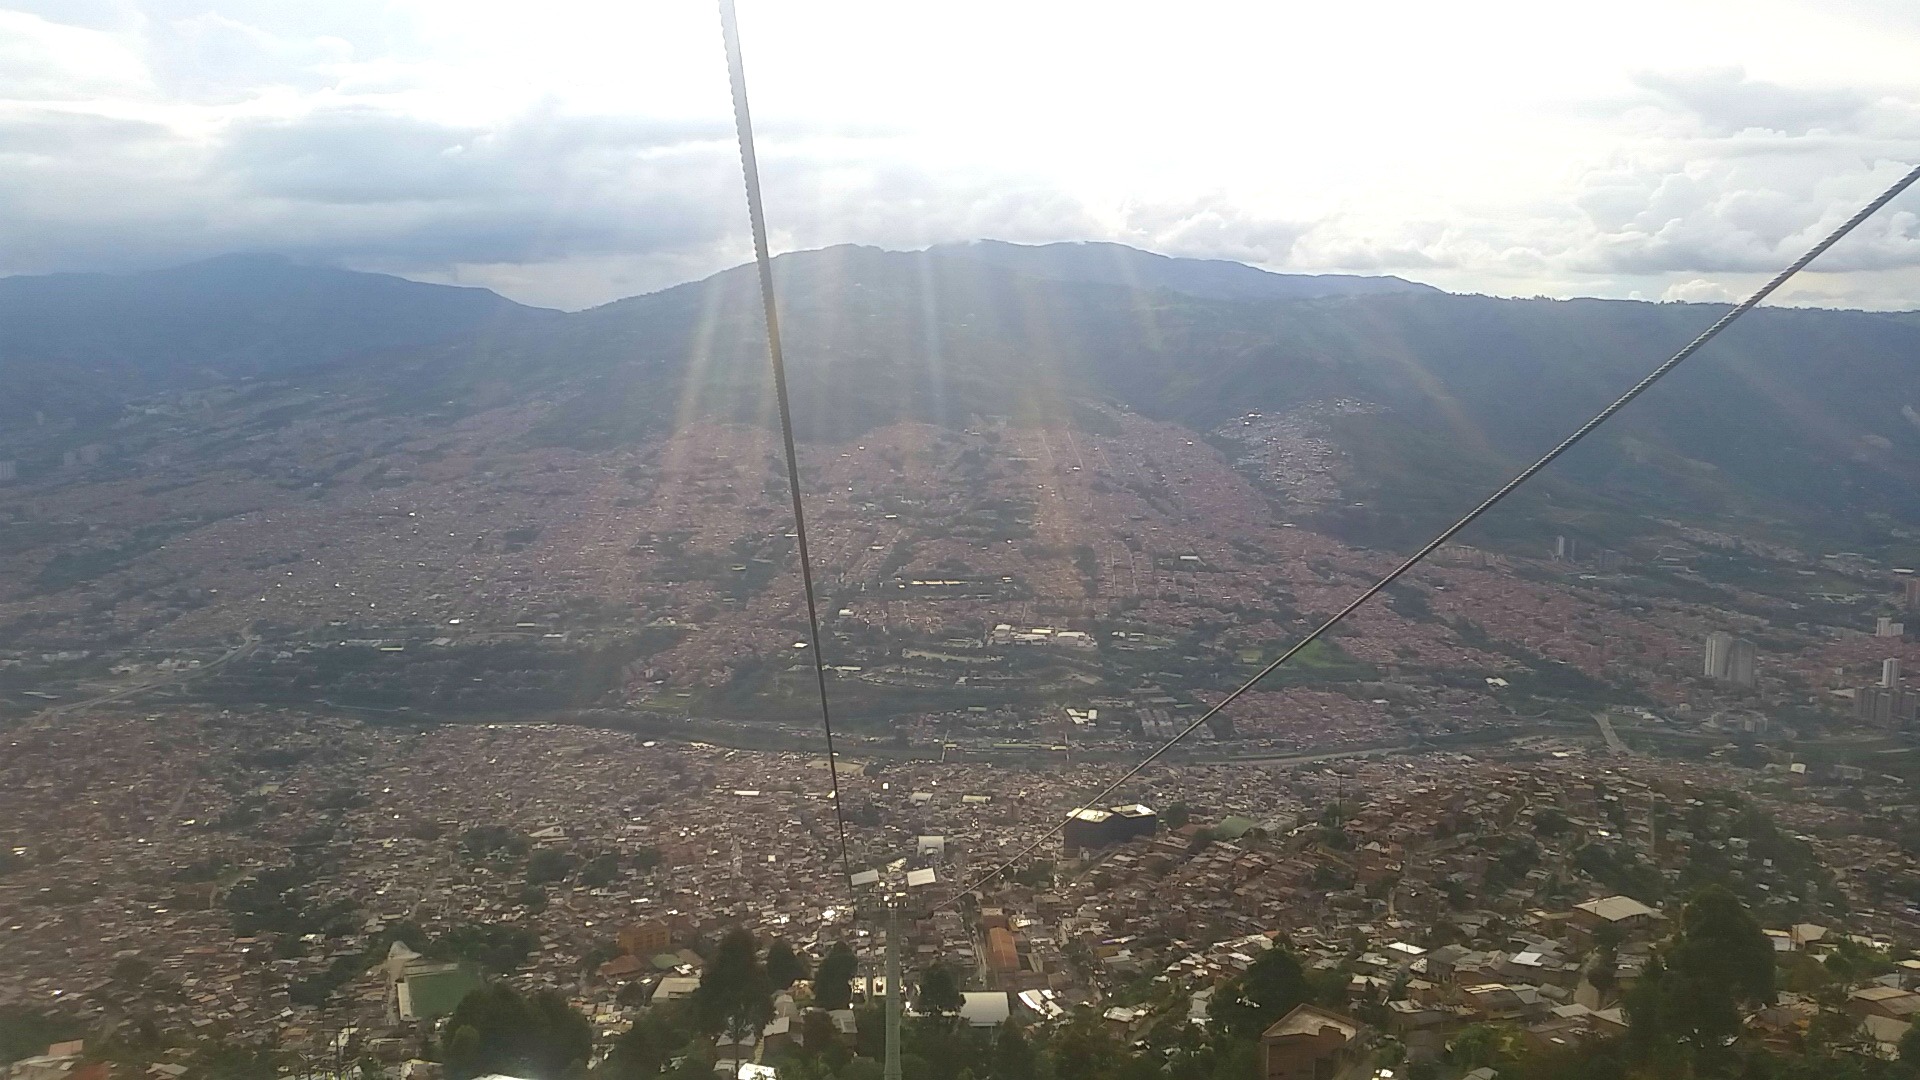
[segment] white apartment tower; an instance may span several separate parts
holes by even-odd
[[[1753,688],[1756,683],[1756,650],[1752,642],[1724,631],[1717,631],[1707,635],[1704,662],[1704,674],[1709,678],[1747,689]]]

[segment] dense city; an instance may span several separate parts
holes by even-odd
[[[1573,1075],[1560,1053],[1641,1055],[1651,1009],[1705,903],[1765,954],[1766,983],[1737,1001],[1740,1045],[1864,1069],[1897,1060],[1920,1001],[1920,806],[1911,795],[1915,577],[1853,553],[1819,555],[1679,526],[1655,550],[1589,551],[1562,533],[1533,553],[1457,547],[1098,805],[1081,805],[1128,761],[1181,731],[1306,625],[1384,569],[1386,557],[1280,518],[1329,492],[1270,503],[1261,471],[1332,469],[1310,413],[1211,443],[1129,416],[1114,431],[889,428],[820,458],[814,549],[826,576],[829,675],[849,714],[833,766],[804,711],[810,668],[764,431],[697,428],[622,463],[542,450],[494,461],[476,440],[425,458],[327,510],[367,519],[321,531],[310,510],[234,479],[212,480],[232,512],[48,591],[50,547],[15,555],[15,626],[32,615],[51,637],[109,615],[118,647],[14,653],[0,773],[0,955],[11,1077],[470,1077],[484,1071],[814,1078],[880,1075],[890,963],[899,965],[912,1076],[1089,1080],[1149,1061],[1151,1076],[1466,1077]],[[26,515],[144,513],[133,480],[77,484],[56,475],[25,491]],[[574,1018],[514,1051],[493,1045],[518,1008]],[[728,971],[752,974],[748,1005],[716,1005]]]
[[[1917,808],[1898,782],[1787,762],[1675,761],[1609,750],[1597,740],[1538,738],[1494,752],[1367,755],[1309,764],[1171,766],[1144,774],[1110,813],[1080,809],[1060,836],[973,892],[966,887],[1060,821],[1107,770],[847,757],[838,770],[852,866],[928,883],[902,887],[901,964],[916,992],[940,968],[961,988],[958,1024],[1050,1028],[1090,1022],[1120,1042],[1170,1054],[1208,1029],[1209,1007],[1275,949],[1294,957],[1342,1038],[1298,1053],[1379,1065],[1461,1062],[1461,1036],[1497,1030],[1543,1050],[1624,1032],[1623,1001],[1693,889],[1718,881],[1751,912],[1780,966],[1779,991],[1745,1022],[1754,1039],[1795,1048],[1816,1034],[1838,1051],[1890,1057],[1919,1005]],[[885,976],[883,890],[864,897],[842,875],[826,758],[664,742],[571,726],[458,724],[413,732],[290,713],[264,718],[178,711],[64,724],[12,737],[4,757],[4,817],[34,842],[11,851],[1,883],[8,1015],[40,1017],[61,1039],[13,1067],[16,1077],[72,1076],[89,1038],[111,1067],[168,1076],[219,1068],[215,1048],[256,1047],[297,1076],[366,1066],[373,1074],[436,1075],[422,1055],[466,991],[494,978],[526,995],[552,993],[590,1022],[597,1055],[666,1003],[695,993],[718,942],[738,927],[785,946],[811,971],[843,944],[857,961],[824,1029],[806,1023],[822,984],[791,979],[772,1000],[775,1013],[738,1045],[706,1044],[700,1070],[734,1055],[769,1068],[823,1052],[801,1035],[867,1046]]]

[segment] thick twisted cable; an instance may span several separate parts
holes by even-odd
[[[842,806],[827,683],[827,672],[803,506],[801,485],[775,297],[773,277],[734,0],[718,0],[739,147],[766,328],[770,362],[775,385],[799,559],[828,761],[832,803],[843,875],[851,890],[851,870],[845,819]]]
[[[1013,855],[970,883],[956,898],[986,885],[1020,862],[1067,825],[1079,809],[1096,806],[1277,669],[1384,590],[1591,433],[1766,298],[1849,233],[1920,179],[1920,167],[1916,167],[1736,306],[1584,424],[1387,574],[1174,736]]]

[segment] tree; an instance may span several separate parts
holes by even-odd
[[[918,1004],[922,1012],[948,1021],[960,1012],[965,1003],[956,973],[946,963],[937,961],[922,974]]]
[[[659,1075],[670,1049],[665,1043],[663,1028],[652,1015],[642,1015],[628,1031],[619,1037],[594,1073],[595,1077],[604,1077],[608,1080],[641,1080]]]
[[[1265,1029],[1294,1008],[1310,999],[1312,991],[1302,966],[1289,948],[1276,944],[1256,959],[1244,974],[1224,984],[1214,996],[1210,1014],[1216,1026],[1230,1039],[1257,1040]]]
[[[1618,947],[1623,939],[1623,932],[1615,925],[1608,923],[1600,926],[1595,933],[1596,949],[1587,969],[1587,980],[1603,998],[1611,994],[1618,987]]]
[[[618,876],[619,868],[618,857],[611,853],[602,853],[595,856],[582,867],[577,879],[580,887],[589,889],[600,888],[612,883]]]
[[[810,1010],[805,1014],[802,1022],[801,1039],[807,1054],[825,1056],[831,1066],[844,1065],[845,1049],[840,1040],[838,1028],[827,1013],[817,1010]]]
[[[1837,951],[1825,957],[1824,967],[1834,980],[1846,985],[1853,984],[1857,974],[1853,960],[1845,954]]]
[[[1567,833],[1570,823],[1565,814],[1555,807],[1546,807],[1535,814],[1533,821],[1535,832],[1542,837],[1556,837]]]
[[[1623,1011],[1628,1021],[1627,1046],[1630,1056],[1638,1062],[1670,1060],[1678,1054],[1678,1039],[1672,1028],[1670,999],[1674,989],[1674,981],[1659,955],[1654,954],[1640,977],[1627,991],[1622,1002]]]
[[[1035,1073],[1035,1052],[1021,1030],[1009,1019],[1002,1023],[994,1044],[992,1074],[996,1080],[1033,1080]]]
[[[1184,827],[1189,822],[1191,815],[1190,807],[1183,801],[1177,801],[1166,808],[1161,819],[1169,830],[1177,830]]]
[[[1753,1004],[1770,1005],[1775,999],[1775,965],[1773,947],[1759,926],[1737,898],[1723,886],[1709,885],[1696,892],[1683,909],[1679,931],[1667,959],[1668,970],[1679,986],[1672,1000],[1680,1027],[1697,1048],[1718,1047],[1741,1031],[1740,1005]]]
[[[499,924],[474,923],[458,926],[435,939],[425,951],[434,958],[471,960],[494,972],[502,973],[514,971],[524,964],[528,956],[539,944],[531,932],[522,927]]]
[[[77,1016],[20,1005],[0,1005],[0,1067],[19,1059],[42,1053],[50,1043],[80,1038],[87,1032],[87,1026]]]
[[[750,1036],[757,1035],[773,1017],[772,988],[758,957],[757,943],[752,932],[736,928],[723,937],[712,961],[707,966],[693,996],[694,1014],[702,1029],[712,1034],[726,1034],[737,1046]]]
[[[1447,1057],[1452,1064],[1464,1071],[1485,1067],[1499,1068],[1517,1062],[1520,1052],[1519,1032],[1503,1025],[1475,1024],[1463,1029],[1447,1043]]]
[[[526,881],[529,886],[534,887],[564,880],[573,870],[576,860],[565,852],[549,848],[542,848],[534,851],[528,862],[526,870]]]
[[[823,1009],[834,1010],[849,1008],[852,998],[852,982],[857,970],[857,960],[851,948],[843,942],[836,942],[827,952],[814,974],[812,982],[815,1002]]]
[[[1082,1013],[1060,1028],[1052,1041],[1051,1054],[1055,1076],[1060,1080],[1113,1080],[1124,1060],[1123,1048],[1102,1028],[1093,1013]]]
[[[783,939],[776,939],[770,943],[766,952],[765,967],[767,978],[776,990],[785,990],[797,982],[807,977],[808,971],[805,963]]]
[[[1259,1047],[1257,1041],[1237,1041],[1220,1046],[1213,1056],[1213,1066],[1208,1080],[1258,1080],[1260,1073]]]
[[[483,985],[467,994],[448,1019],[445,1062],[450,1080],[464,1080],[487,1073],[528,1074],[541,1077],[557,1077],[584,1069],[592,1050],[592,1032],[588,1019],[573,1010],[559,994],[545,990],[525,999],[506,984]]]
[[[668,1071],[667,1076],[673,1080],[712,1080],[716,1072],[716,1060],[711,1049],[703,1042],[696,1042],[689,1048],[678,1065]]]
[[[1920,1073],[1920,1023],[1909,1027],[1898,1043],[1899,1062]]]
[[[1596,950],[1588,965],[1586,973],[1587,981],[1603,999],[1611,995],[1618,985],[1617,956],[1612,948],[1602,947]]]
[[[1682,911],[1677,932],[1663,953],[1657,953],[1621,1002],[1630,1024],[1624,1045],[1630,1060],[1664,1074],[1688,1070],[1709,1074],[1726,1071],[1733,1066],[1731,1044],[1742,1029],[1742,1007],[1773,1003],[1775,970],[1772,945],[1738,899],[1722,886],[1709,885],[1695,892]]]

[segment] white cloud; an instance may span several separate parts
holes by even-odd
[[[1213,0],[1177,12],[1154,5],[899,4],[834,0],[804,7],[745,0],[742,13],[772,225],[780,248],[853,242],[905,247],[984,236],[1021,241],[1111,239],[1181,255],[1238,259],[1278,269],[1399,273],[1468,292],[1684,296],[1776,269],[1920,155],[1920,23],[1888,0],[1763,0],[1766,18],[1727,20],[1751,5],[1730,0],[1621,0],[1607,20],[1513,0],[1310,9]],[[716,26],[704,5],[518,5],[470,0],[225,0],[21,0],[0,11],[0,273],[149,265],[237,249],[270,249],[427,278],[487,282],[521,298],[575,307],[701,275],[746,257],[745,231]],[[1920,224],[1897,206],[1831,254],[1798,298],[1913,307],[1909,273],[1920,264]]]
[[[113,35],[49,20],[28,12],[0,8],[0,100],[27,101],[70,100],[140,92],[148,88],[147,68],[138,53]]]
[[[1693,303],[1709,303],[1734,302],[1745,298],[1727,282],[1695,278],[1682,282],[1675,282],[1660,293],[1660,300]]]
[[[1865,92],[1846,88],[1797,89],[1749,78],[1743,68],[1734,67],[1688,72],[1641,72],[1634,78],[1637,85],[1656,94],[1663,102],[1690,115],[1705,133],[1722,136],[1757,130],[1803,135],[1815,131],[1845,131],[1855,129],[1873,101]]]

